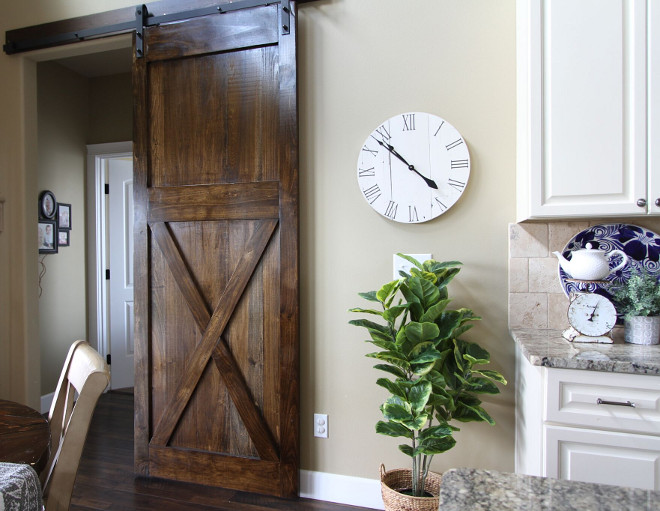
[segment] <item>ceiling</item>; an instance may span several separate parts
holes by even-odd
[[[100,53],[94,53],[60,59],[56,61],[60,64],[77,73],[88,78],[99,77],[131,72],[132,58],[132,48],[128,47],[105,51]]]

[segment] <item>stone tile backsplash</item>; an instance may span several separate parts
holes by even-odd
[[[592,219],[580,221],[556,221],[509,224],[509,328],[542,328],[563,329],[568,327],[567,315],[568,300],[563,291],[559,278],[558,262],[552,251],[561,251],[573,236],[590,226],[606,223],[628,223],[642,226],[655,232],[660,233],[660,216],[651,215],[632,219]]]
[[[556,250],[561,251],[572,237],[589,226],[590,222],[554,222],[509,224],[509,328],[549,328],[562,329],[567,326],[566,314],[569,299],[564,294],[559,278],[557,258],[551,253]]]

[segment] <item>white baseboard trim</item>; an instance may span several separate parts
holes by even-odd
[[[50,411],[51,404],[54,397],[54,392],[53,392],[46,395],[41,396],[40,408],[42,408],[40,410],[42,414],[47,413]]]
[[[313,471],[300,470],[300,497],[381,510],[384,509],[381,493],[380,481],[371,479],[347,476]]]

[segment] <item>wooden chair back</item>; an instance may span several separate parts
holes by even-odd
[[[64,511],[68,510],[79,462],[91,419],[98,399],[108,385],[110,376],[108,367],[100,355],[85,341],[79,340],[72,344],[64,364],[49,414],[51,433],[51,448],[49,461],[41,476],[41,483],[43,491],[46,511]]]

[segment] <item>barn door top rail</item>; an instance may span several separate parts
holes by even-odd
[[[214,14],[220,14],[250,8],[277,4],[281,4],[281,14],[278,21],[282,35],[290,34],[291,0],[243,0],[196,7],[196,5],[208,3],[203,1],[176,2],[178,8],[191,7],[187,10],[175,12],[167,8],[174,3],[167,0],[146,5],[139,5],[134,8],[120,9],[114,11],[19,29],[7,31],[3,48],[6,54],[15,54],[43,48],[68,44],[86,40],[133,32],[136,31],[136,54],[138,58],[143,56],[143,29],[147,27]],[[303,2],[311,0],[299,0]]]

